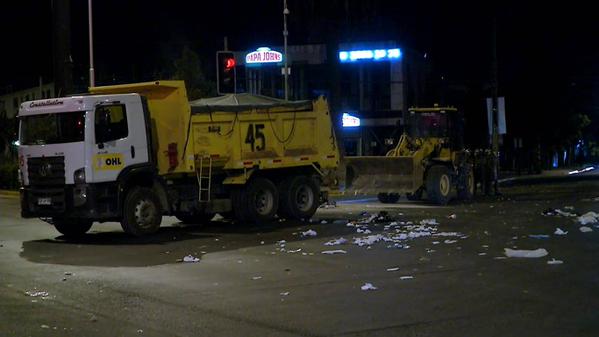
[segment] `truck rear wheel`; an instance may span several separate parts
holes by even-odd
[[[279,201],[279,197],[277,189],[273,182],[267,178],[259,177],[251,180],[244,189],[236,190],[232,191],[232,201],[236,218],[240,221],[249,221],[253,222],[270,221],[273,219],[278,209]]]
[[[450,201],[451,185],[452,187],[450,172],[448,168],[444,166],[439,165],[435,165],[430,168],[427,175],[426,181],[426,185],[427,195],[430,201],[436,204],[441,205],[445,205]]]
[[[151,189],[142,187],[133,187],[127,194],[124,202],[123,211],[123,218],[121,222],[121,226],[126,233],[135,236],[140,236],[155,233],[160,226],[162,218],[162,210],[161,205],[157,196]]]
[[[283,180],[279,185],[279,214],[285,218],[301,220],[310,218],[316,211],[319,205],[319,188],[314,180],[306,176],[299,175]]]
[[[400,194],[396,193],[379,193],[377,196],[378,200],[382,203],[386,203],[390,204],[395,203],[400,199]]]
[[[62,234],[67,237],[76,237],[84,235],[91,227],[93,223],[91,220],[75,220],[69,219],[53,218],[52,223],[58,232]]]

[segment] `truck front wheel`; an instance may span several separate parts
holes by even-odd
[[[159,228],[162,218],[162,210],[161,205],[157,196],[151,189],[142,187],[133,187],[128,192],[123,205],[123,218],[121,222],[121,226],[126,233],[135,236],[140,236],[155,233]]]
[[[67,237],[76,237],[81,236],[87,232],[91,227],[93,222],[89,220],[79,220],[65,219],[53,218],[52,223],[58,232],[62,234]]]
[[[315,181],[306,176],[299,175],[288,178],[282,181],[279,186],[279,192],[280,196],[279,203],[279,212],[282,217],[299,220],[308,219],[315,213],[319,205],[319,188]]]

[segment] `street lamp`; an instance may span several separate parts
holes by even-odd
[[[287,51],[287,38],[288,34],[287,25],[287,15],[290,13],[287,7],[287,0],[284,0],[284,9],[283,13],[284,17],[284,28],[283,32],[284,40],[284,84],[285,100],[288,100],[288,72],[289,74],[287,56],[288,58]]]
[[[90,64],[89,73],[90,87],[94,87],[95,85],[94,59],[93,58],[93,45],[92,12],[92,0],[88,0],[88,14],[89,36],[89,60]]]

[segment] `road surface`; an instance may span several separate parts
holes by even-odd
[[[48,225],[36,219],[20,219],[17,198],[0,193],[0,336],[377,336],[599,336],[599,229],[589,225],[593,232],[581,233],[575,217],[543,215],[544,210],[557,208],[581,214],[599,209],[599,180],[561,180],[557,182],[543,181],[535,185],[505,187],[501,198],[478,198],[472,203],[453,203],[443,208],[402,200],[398,204],[384,205],[370,199],[341,202],[335,208],[319,209],[312,223],[284,222],[260,226],[237,225],[216,221],[205,227],[184,226],[167,216],[158,235],[139,239],[127,237],[116,223],[96,224],[84,239],[69,242]],[[548,256],[527,259],[505,258],[504,248],[548,250]],[[367,219],[381,211],[388,212],[385,217],[360,224],[358,219]],[[344,238],[350,242],[326,247],[324,242]],[[434,219],[440,224],[417,227],[423,219]],[[195,263],[179,262],[188,254],[201,259]],[[351,243],[355,239],[376,241],[362,246]],[[565,236],[554,235],[556,228],[569,232]],[[563,264],[546,264],[551,259],[562,260]],[[361,290],[367,282],[377,290]],[[329,255],[321,252],[333,250],[346,251]],[[545,239],[528,235],[549,235]]]

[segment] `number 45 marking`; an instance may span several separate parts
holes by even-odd
[[[245,139],[245,143],[251,145],[251,152],[258,151],[263,151],[265,148],[265,137],[262,131],[264,128],[264,124],[256,124],[254,127],[254,124],[249,124],[247,134]],[[260,140],[261,145],[256,145],[256,140]]]

